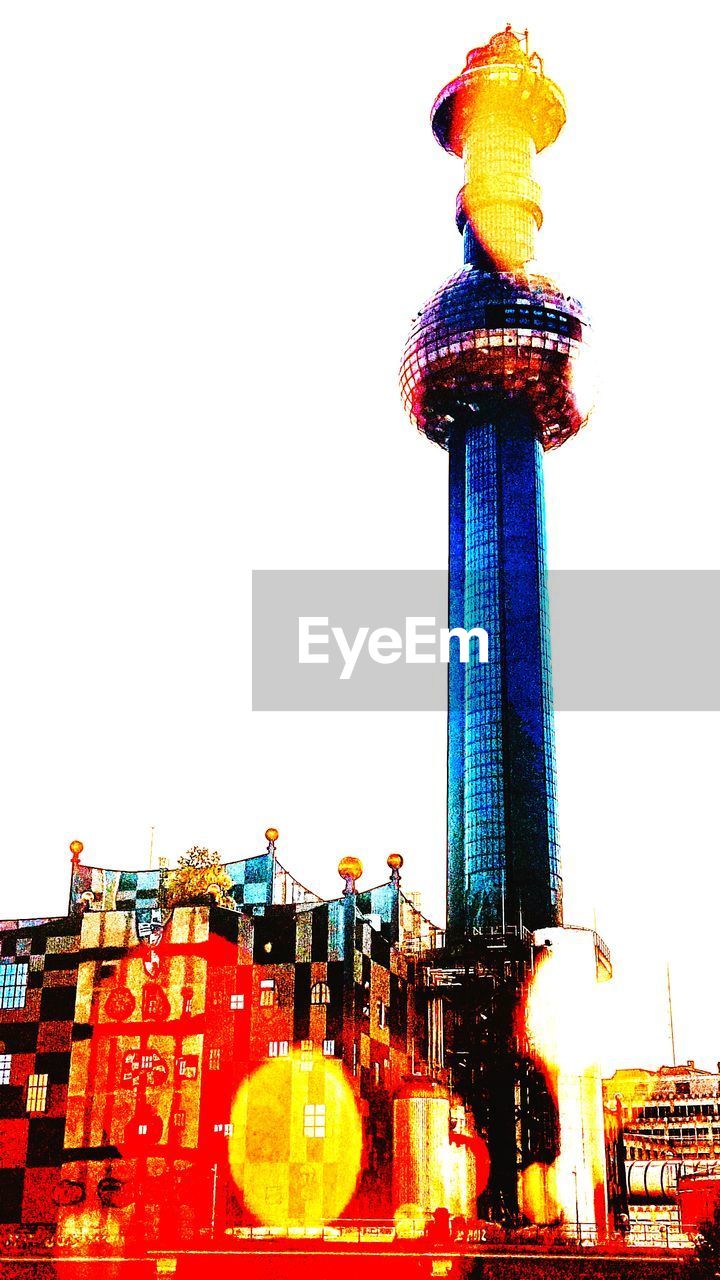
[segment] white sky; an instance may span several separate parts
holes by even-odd
[[[107,2],[6,4],[0,12],[0,234],[2,602],[2,916],[62,913],[66,904],[69,839],[83,838],[88,862],[144,867],[153,823],[156,852],[173,858],[198,841],[232,859],[260,851],[267,824],[279,826],[281,859],[320,892],[336,893],[338,857],[359,852],[369,885],[382,879],[389,850],[405,852],[405,888],[421,888],[426,909],[440,915],[444,892],[444,724],[442,715],[253,715],[250,706],[250,570],[259,567],[443,567],[446,547],[446,460],[403,420],[395,377],[411,316],[462,259],[452,214],[462,168],[435,145],[427,121],[434,94],[462,67],[467,50],[510,21],[523,28],[568,96],[569,125],[536,168],[546,196],[539,260],[566,290],[583,298],[595,324],[600,400],[591,429],[546,461],[550,560],[552,567],[718,568],[716,98],[718,11],[690,1],[678,21],[645,4],[368,2],[363,5]],[[561,714],[557,719],[561,826],[568,919],[598,924],[614,951],[617,978],[603,993],[605,1065],[655,1065],[669,1056],[664,965],[672,963],[678,1054],[712,1067],[720,1054],[714,987],[718,907],[717,716]],[[682,640],[668,619],[668,667],[683,661]],[[608,644],[623,644],[619,620],[609,620]]]

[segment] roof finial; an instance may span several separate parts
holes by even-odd
[[[359,858],[349,855],[342,858],[338,865],[338,873],[345,882],[345,887],[343,891],[344,897],[356,894],[356,882],[363,873],[363,865]]]

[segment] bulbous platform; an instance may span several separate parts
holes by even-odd
[[[579,302],[562,294],[546,277],[504,272],[487,272],[468,264],[445,283],[422,310],[412,328],[404,352],[400,375],[403,406],[420,431],[445,448],[454,423],[460,415],[467,426],[469,413],[481,413],[489,397],[520,399],[531,408],[537,427],[537,435],[545,451],[558,446],[581,430],[591,411],[585,370],[589,325]]]

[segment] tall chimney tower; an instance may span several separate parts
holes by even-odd
[[[463,160],[466,180],[457,201],[457,224],[463,236],[465,265],[429,301],[414,324],[404,352],[400,382],[405,408],[418,429],[449,452],[449,627],[484,627],[489,635],[489,663],[463,665],[454,644],[449,669],[448,758],[448,942],[452,946],[509,926],[533,930],[562,923],[562,894],[557,833],[554,725],[547,588],[543,454],[578,433],[588,414],[575,393],[588,326],[580,305],[530,268],[536,233],[542,222],[540,189],[533,176],[534,156],[556,139],[566,119],[562,91],[545,75],[541,59],[508,28],[469,54],[464,71],[441,91],[432,110],[432,129],[440,145]]]

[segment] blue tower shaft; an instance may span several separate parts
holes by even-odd
[[[520,924],[533,929],[561,922],[562,902],[556,822],[556,786],[542,453],[531,411],[509,400],[489,398],[453,426],[449,440],[450,490],[449,626],[466,628],[483,627],[489,634],[489,661],[460,663],[458,643],[452,642],[449,672],[448,760],[448,937],[451,942],[468,938],[474,930]]]

